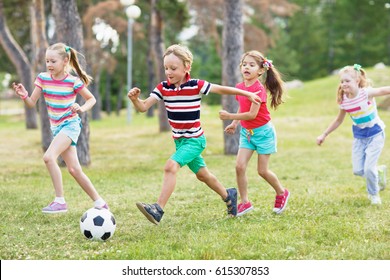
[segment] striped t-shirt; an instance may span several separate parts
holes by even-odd
[[[53,79],[50,73],[45,72],[39,74],[35,81],[35,85],[41,89],[44,96],[47,107],[49,119],[52,126],[58,126],[67,120],[72,120],[78,118],[78,113],[70,111],[70,106],[76,101],[77,93],[85,87],[81,80],[77,77],[68,74],[65,78],[61,80],[57,80]]]
[[[200,136],[204,133],[200,121],[201,99],[203,95],[209,94],[211,86],[209,82],[203,80],[193,79],[189,79],[178,88],[166,81],[163,82],[157,85],[150,95],[159,100],[163,100],[167,111],[168,120],[171,126],[174,139],[185,137],[186,138],[195,138]]]
[[[361,88],[358,93],[356,97],[350,99],[344,94],[343,99],[340,105],[340,109],[345,110],[349,115],[353,122],[353,132],[355,138],[364,138],[371,137],[382,131],[384,127],[384,123],[379,117],[377,110],[375,99],[369,100],[367,92],[365,88]]]

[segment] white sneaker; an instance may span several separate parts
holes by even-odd
[[[379,195],[378,194],[374,195],[370,195],[369,193],[368,197],[371,202],[372,205],[380,205],[381,203],[381,199]]]
[[[386,169],[387,169],[386,165],[381,165],[377,167],[379,180],[378,179],[378,184],[380,188],[380,191],[383,191],[385,189],[386,185]]]

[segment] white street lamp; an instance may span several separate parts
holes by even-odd
[[[127,7],[125,11],[128,19],[127,42],[127,92],[131,89],[132,85],[132,30],[134,20],[140,16],[141,15],[141,11],[139,7],[135,5],[133,5],[134,1],[135,0],[120,0],[121,4],[126,7]],[[127,101],[127,118],[128,124],[131,120],[131,102],[128,98]]]

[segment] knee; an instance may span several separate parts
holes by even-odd
[[[202,168],[197,174],[196,172],[196,176],[198,180],[206,184],[211,182],[211,180],[216,180],[216,177],[206,169]]]
[[[353,172],[354,175],[359,176],[364,176],[365,173],[364,170],[360,169],[358,170],[359,169],[354,169]]]
[[[68,171],[73,177],[77,177],[80,173],[81,175],[82,170],[80,166],[68,166]]]
[[[56,162],[56,158],[52,155],[50,153],[46,152],[43,156],[43,158],[42,158],[44,162],[46,165],[51,163],[55,163]]]
[[[260,168],[259,170],[258,168],[258,175],[262,177],[263,178],[267,175],[268,171],[269,170]]]
[[[168,160],[165,165],[164,168],[164,173],[167,173],[176,174],[180,167],[180,166],[177,162],[170,160]]]
[[[209,176],[206,175],[208,174],[199,174],[199,171],[196,175],[197,179],[202,182],[205,183],[207,181],[208,181]]]
[[[246,172],[246,166],[242,164],[236,164],[236,174],[242,174]]]

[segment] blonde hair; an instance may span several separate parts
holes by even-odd
[[[77,56],[78,54],[83,55],[74,49],[70,47],[63,43],[55,43],[47,48],[47,50],[53,50],[57,52],[63,59],[68,58],[70,67],[74,70],[83,82],[85,85],[89,85],[93,78],[86,73],[82,68],[80,64]]]
[[[283,101],[282,97],[284,92],[283,84],[284,83],[279,72],[275,67],[270,60],[266,59],[264,55],[260,52],[255,50],[251,50],[243,54],[240,63],[240,67],[242,66],[244,59],[248,56],[252,57],[256,62],[259,66],[260,69],[264,68],[266,73],[265,85],[266,89],[270,91],[271,97],[271,108],[276,109]]]
[[[339,72],[339,76],[340,76],[345,73],[349,73],[351,77],[358,82],[358,86],[359,88],[363,88],[367,87],[371,85],[371,81],[367,78],[365,70],[359,65],[355,64],[354,66],[350,66],[350,65],[343,67]],[[341,103],[343,99],[344,91],[342,90],[341,83],[340,83],[337,90],[337,103],[341,104]]]
[[[190,72],[193,60],[193,56],[190,50],[185,46],[177,44],[175,44],[170,46],[166,49],[166,50],[163,56],[163,58],[171,54],[173,54],[177,57],[182,60],[185,67],[189,69]]]

